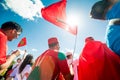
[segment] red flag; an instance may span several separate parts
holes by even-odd
[[[24,37],[24,39],[23,37],[19,43],[18,43],[17,47],[21,47],[26,45],[27,41],[26,43],[26,37]]]
[[[62,0],[62,1],[57,2],[51,5],[50,5],[47,7],[41,9],[42,17],[46,20],[52,23],[61,28],[62,28],[75,35],[77,34],[77,27],[73,27],[66,23],[66,0]]]

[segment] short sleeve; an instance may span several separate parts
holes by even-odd
[[[6,52],[7,44],[6,46],[7,43],[7,39],[5,35],[4,37],[1,33],[0,35],[0,64],[2,64],[6,62]]]

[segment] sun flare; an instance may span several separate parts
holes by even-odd
[[[73,14],[69,14],[67,17],[67,24],[69,24],[71,26],[75,26],[79,24],[79,17],[78,16],[74,14],[73,16]]]

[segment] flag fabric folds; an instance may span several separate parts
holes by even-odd
[[[91,41],[87,43],[86,43],[84,48],[83,49],[79,59],[79,63],[78,70],[79,80],[120,80],[120,68],[119,70],[120,64],[120,59],[118,55],[117,55],[109,49],[106,45],[107,44],[104,44],[99,41]]]
[[[41,9],[41,13],[43,18],[48,21],[63,29],[64,29],[71,33],[75,35],[77,34],[77,27],[75,26],[70,26],[70,25],[66,23],[66,2],[68,1],[64,0],[61,0],[61,1],[54,3],[48,6]]]
[[[24,39],[23,37],[19,43],[18,43],[17,47],[21,47],[26,45],[27,44],[26,37],[24,37]]]

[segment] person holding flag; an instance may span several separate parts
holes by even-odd
[[[14,39],[19,38],[17,37],[21,34],[22,30],[22,27],[17,23],[12,21],[8,21],[8,22],[3,23],[0,30],[0,74],[6,69],[10,66],[11,62],[18,56],[20,55],[20,51],[18,50],[17,50],[13,52],[12,53],[8,58],[5,57],[7,57],[6,53],[7,55],[7,41],[12,41]]]
[[[78,68],[77,70],[78,64],[78,59],[73,60],[73,53],[69,51],[67,53],[66,51],[66,56],[69,67],[73,67],[71,69],[73,68],[74,69],[70,71],[73,71],[74,75],[74,79],[72,80],[78,80]]]

